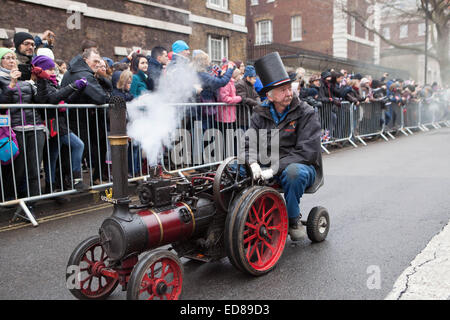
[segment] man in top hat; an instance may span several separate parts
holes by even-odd
[[[258,162],[258,146],[247,141],[245,145],[245,156],[251,167],[254,180],[260,179],[267,180],[274,178],[283,188],[289,220],[289,233],[292,240],[297,241],[306,235],[305,229],[300,220],[301,216],[299,207],[300,199],[307,188],[317,184],[321,177],[317,172],[322,173],[321,147],[320,142],[321,128],[318,116],[312,107],[305,102],[301,101],[293,93],[291,83],[294,79],[287,74],[278,52],[274,52],[256,61],[255,66],[256,72],[262,81],[263,87],[261,91],[268,97],[263,103],[255,108],[251,120],[251,128],[256,130],[267,129],[267,146],[263,146],[259,141],[259,148],[270,146],[271,130],[278,130],[279,136],[279,157],[277,166],[272,159],[271,169],[262,169]]]

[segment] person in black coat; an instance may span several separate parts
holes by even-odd
[[[87,163],[93,166],[92,180],[94,184],[98,184],[104,180],[101,173],[105,173],[106,167],[103,160],[106,158],[106,129],[104,123],[98,121],[98,119],[104,119],[103,113],[94,108],[81,108],[79,109],[71,109],[69,113],[69,125],[71,130],[75,132],[82,140],[85,146],[90,146],[90,148],[85,147],[84,157],[87,159]],[[82,55],[76,56],[69,64],[68,69],[62,80],[61,86],[64,87],[73,82],[80,79],[85,78],[89,84],[80,94],[67,100],[68,104],[91,104],[102,105],[109,102],[109,95],[95,75],[100,68],[102,59],[97,50],[92,48],[84,51]],[[89,137],[88,134],[88,123],[89,125]]]
[[[5,191],[7,197],[16,197],[20,198],[38,195],[40,194],[39,173],[43,155],[43,150],[46,138],[45,132],[46,128],[44,123],[37,109],[29,108],[11,108],[8,110],[11,121],[11,127],[15,132],[18,144],[19,154],[14,161],[14,178],[12,167],[2,167]],[[0,48],[0,103],[5,104],[32,104],[35,100],[36,90],[29,82],[19,80],[22,75],[18,68],[18,62],[15,53],[8,49]]]
[[[81,168],[81,164],[84,147],[84,143],[68,128],[67,121],[67,117],[65,108],[53,109],[41,109],[41,116],[46,120],[49,133],[49,151],[50,159],[47,160],[44,166],[46,174],[46,193],[53,192],[56,178],[56,163],[58,158],[59,150],[66,150],[63,146],[70,148],[73,183],[73,187],[78,190],[87,190],[88,187],[82,182]],[[37,78],[35,82],[37,87],[36,102],[42,104],[59,104],[68,100],[75,99],[88,84],[86,79],[77,80],[73,83],[61,88],[56,79],[55,63],[49,58],[45,56],[36,56],[31,62],[33,66],[32,72]]]
[[[167,50],[163,47],[157,46],[151,50],[151,55],[147,56],[148,64],[148,77],[153,84],[153,88],[150,89],[154,91],[158,89],[160,80],[164,69],[169,62]]]
[[[320,183],[321,179],[322,166],[320,138],[321,134],[321,128],[318,116],[313,108],[293,94],[291,83],[294,80],[289,77],[285,70],[279,54],[275,52],[265,56],[255,62],[255,68],[263,84],[262,92],[266,93],[268,99],[255,109],[251,119],[251,130],[256,130],[255,137],[263,132],[267,135],[267,139],[260,138],[255,143],[249,139],[244,140],[245,150],[239,156],[240,161],[247,160],[250,165],[254,181],[260,179],[267,181],[273,178],[280,184],[283,189],[289,221],[289,233],[292,240],[299,240],[306,235],[305,229],[300,220],[301,215],[299,207],[301,198],[306,189]],[[278,143],[272,140],[273,134],[272,129],[278,132]],[[260,166],[269,163],[271,168],[263,170]],[[270,149],[271,159],[264,159],[263,156],[269,154]],[[278,149],[277,155],[274,157],[274,149]]]

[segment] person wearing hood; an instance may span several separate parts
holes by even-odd
[[[251,129],[258,131],[265,130],[267,137],[267,144],[260,138],[258,143],[251,143],[248,139],[244,140],[245,151],[239,155],[240,160],[248,159],[254,180],[262,179],[266,181],[273,179],[280,184],[284,192],[289,224],[289,233],[291,240],[296,241],[300,240],[306,235],[305,228],[301,223],[300,200],[306,189],[314,185],[320,185],[322,177],[322,166],[320,138],[321,134],[321,126],[317,114],[313,108],[293,95],[291,83],[293,79],[288,76],[278,53],[274,52],[263,57],[255,62],[255,70],[260,77],[264,87],[260,90],[268,97],[260,106],[256,107],[251,119]],[[261,151],[270,146],[271,130],[277,130],[279,134],[279,159],[272,159],[271,167],[267,169],[261,168],[259,163],[261,154],[270,154]]]
[[[332,73],[329,71],[325,71],[321,73],[320,86],[318,92],[318,100],[324,104],[331,104],[331,121],[329,129],[330,135],[332,138],[334,133],[334,128],[336,127],[337,119],[337,108],[341,106],[340,97],[340,92],[338,92],[336,88],[331,81],[332,81]]]
[[[103,105],[109,102],[109,96],[97,79],[95,75],[100,68],[102,59],[97,50],[93,48],[84,50],[83,54],[79,55],[72,59],[65,74],[60,85],[64,87],[80,79],[85,78],[89,84],[78,95],[70,96],[65,103],[74,104],[90,104]],[[70,129],[78,135],[86,146],[91,146],[89,155],[88,153],[89,148],[85,147],[84,156],[89,160],[90,155],[92,161],[87,162],[94,165],[93,179],[95,183],[100,181],[100,168],[104,162],[97,159],[104,159],[105,155],[101,150],[106,150],[106,142],[101,137],[97,138],[97,128],[100,135],[105,135],[105,127],[99,124],[98,129],[96,118],[103,119],[102,110],[99,111],[93,108],[85,109],[78,109],[72,108],[69,112],[69,123]],[[99,156],[98,151],[99,145],[101,146]],[[88,133],[88,122],[89,124],[89,136]]]
[[[85,191],[89,188],[82,182],[81,168],[81,164],[84,147],[84,143],[72,132],[68,128],[65,108],[42,110],[41,116],[47,119],[47,126],[50,133],[48,142],[49,148],[50,159],[46,161],[44,167],[46,174],[46,194],[55,190],[56,170],[56,164],[58,156],[58,145],[70,147],[72,168],[73,184],[74,188],[80,191]],[[43,55],[33,57],[31,63],[33,67],[32,73],[36,78],[37,94],[35,99],[37,103],[44,104],[58,104],[68,99],[73,95],[78,95],[88,84],[86,79],[77,80],[73,83],[61,88],[56,79],[55,63],[52,59]]]
[[[8,177],[5,177],[8,182],[4,184],[7,194],[14,196],[15,192],[12,188],[17,185],[19,198],[40,195],[39,182],[40,163],[42,162],[43,152],[46,136],[46,128],[40,114],[37,109],[27,108],[12,108],[1,111],[9,114],[12,128],[16,135],[19,151],[19,155],[14,161],[14,165],[15,183],[13,180],[12,170],[3,170],[4,173],[9,172]],[[18,68],[18,63],[16,55],[12,50],[4,48],[0,48],[0,103],[5,104],[32,104],[35,100],[36,92],[34,87],[27,81],[23,81],[19,80],[22,75]],[[25,182],[25,176],[29,178]]]
[[[159,82],[164,69],[169,62],[168,54],[166,49],[160,46],[155,46],[151,51],[151,55],[147,56],[148,64],[148,70],[147,72],[150,80],[151,78],[154,88],[152,89],[157,90],[159,86]]]

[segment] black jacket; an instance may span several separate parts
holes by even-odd
[[[75,100],[76,96],[80,95],[82,90],[78,90],[73,83],[61,88],[49,80],[43,79],[38,79],[36,83],[37,87],[37,94],[35,100],[37,103],[44,104],[57,104],[62,101],[66,102],[68,100]],[[67,123],[67,117],[66,112],[57,108],[48,108],[45,115],[45,109],[39,109],[43,120],[47,122],[47,126],[50,133],[50,137],[52,137],[54,133],[58,132],[62,136],[63,136],[69,133]]]
[[[67,72],[65,73],[60,86],[64,87],[72,83],[76,80],[83,78],[87,79],[88,83],[87,87],[83,90],[81,94],[67,101],[67,103],[74,104],[92,104],[101,105],[105,104],[109,102],[109,98],[108,94],[100,84],[98,80],[95,78],[94,73],[90,67],[85,62],[81,55],[77,55],[69,64]]]
[[[15,88],[11,89],[9,86],[11,79],[9,73],[5,72],[4,69],[0,71],[0,103],[5,104],[31,104],[35,102],[36,89],[34,88],[32,84],[26,81],[18,81]],[[27,108],[24,109],[10,108],[11,124],[12,128],[24,125],[41,125],[43,122],[37,109]]]
[[[321,165],[321,146],[320,142],[321,132],[321,126],[317,114],[311,106],[295,97],[294,97],[291,103],[290,108],[285,119],[277,125],[273,119],[269,108],[266,103],[255,108],[251,120],[251,128],[256,129],[259,136],[259,129],[267,129],[267,144],[258,138],[258,144],[252,143],[249,139],[245,139],[245,155],[248,162],[251,163],[257,161],[261,164],[258,154],[262,154],[264,148],[270,151],[266,154],[270,155],[271,135],[271,129],[278,129],[279,137],[279,162],[277,174],[281,174],[284,169],[291,163],[298,163],[312,165],[318,170]]]
[[[158,89],[160,80],[162,73],[163,69],[163,65],[160,63],[155,59],[150,56],[147,57],[148,63],[148,72],[149,86],[150,84],[149,90],[153,91]]]
[[[240,126],[248,126],[248,120],[247,114],[253,114],[253,109],[261,104],[261,100],[253,85],[245,80],[241,79],[235,83],[236,95],[241,96],[242,98],[242,103],[238,107],[238,121]]]

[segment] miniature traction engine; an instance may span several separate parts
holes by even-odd
[[[215,171],[194,173],[186,177],[163,178],[159,167],[151,167],[150,177],[137,188],[140,204],[133,206],[128,196],[127,163],[126,107],[123,99],[112,97],[110,117],[111,133],[109,137],[112,158],[113,184],[113,194],[103,199],[114,204],[113,214],[104,220],[97,235],[84,240],[75,249],[68,260],[68,270],[76,270],[75,282],[69,291],[78,299],[103,299],[109,296],[119,284],[127,294],[127,299],[178,299],[181,295],[184,273],[180,257],[204,261],[216,261],[227,256],[235,267],[245,273],[255,276],[265,275],[274,268],[283,252],[288,234],[288,218],[284,198],[275,186],[268,186],[261,182],[253,181],[250,166],[236,162],[236,158],[228,158],[219,165]],[[314,242],[324,241],[329,228],[329,215],[324,207],[314,207],[309,214],[306,224],[308,237]],[[317,185],[306,193],[314,193],[323,184],[323,176]],[[74,274],[67,273],[68,282]]]

